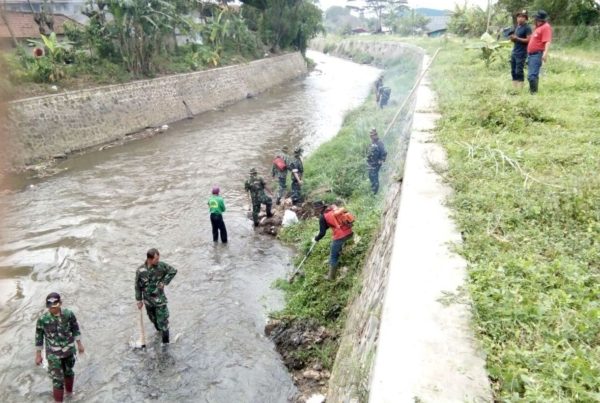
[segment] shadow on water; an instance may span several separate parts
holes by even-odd
[[[302,145],[309,150],[337,133],[345,112],[363,102],[379,70],[314,53],[317,69],[306,77],[219,111],[210,112],[172,125],[167,133],[109,149],[76,156],[58,165],[64,171],[47,179],[15,178],[13,190],[3,194],[0,204],[6,215],[5,233],[0,252],[0,401],[48,401],[50,384],[44,369],[33,366],[35,321],[43,311],[43,299],[50,290],[62,293],[65,306],[77,313],[87,351],[77,362],[76,401],[114,401],[285,402],[296,391],[271,342],[262,335],[267,312],[282,305],[282,295],[269,286],[290,269],[291,251],[269,237],[255,235],[245,210],[248,203],[242,184],[250,167],[256,167],[267,178],[273,153],[283,144]],[[130,343],[138,337],[139,312],[135,309],[133,287],[134,273],[149,247],[159,247],[161,258],[179,270],[168,289],[172,340],[177,340],[164,351],[149,322],[145,321],[148,344],[146,351],[134,350]],[[212,244],[206,202],[211,186],[219,184],[228,207],[225,219],[231,239],[228,245]]]

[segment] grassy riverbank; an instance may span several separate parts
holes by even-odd
[[[475,50],[465,50],[461,44],[436,41],[420,41],[421,45],[431,50],[442,45],[442,50],[432,69],[432,80],[438,95],[442,116],[437,131],[439,140],[448,151],[449,169],[443,174],[455,190],[450,202],[465,240],[459,251],[469,261],[469,290],[473,299],[476,331],[487,354],[487,367],[496,399],[500,401],[599,401],[600,392],[600,181],[597,173],[600,166],[600,79],[600,67],[551,57],[540,80],[540,94],[531,97],[526,90],[516,92],[511,88],[508,65],[498,61],[487,70]]]
[[[320,147],[305,160],[305,190],[309,200],[337,201],[347,207],[356,217],[354,228],[356,236],[345,247],[341,258],[338,279],[334,282],[324,280],[328,267],[328,260],[331,238],[329,233],[318,245],[303,266],[304,276],[299,277],[292,285],[283,280],[277,284],[285,291],[287,306],[273,316],[281,318],[313,319],[336,334],[343,328],[346,315],[345,309],[350,299],[361,288],[359,279],[364,260],[380,223],[383,194],[373,197],[366,173],[366,152],[370,142],[368,134],[370,128],[375,127],[382,134],[414,82],[418,66],[402,59],[390,63],[385,75],[385,85],[392,87],[390,107],[381,110],[375,104],[373,95],[360,107],[348,114],[338,135]],[[312,218],[286,230],[280,235],[284,241],[299,246],[300,253],[295,260],[296,265],[300,263],[318,229],[318,218]],[[397,141],[401,126],[395,126],[384,139],[390,156],[381,176],[382,190],[386,188],[386,183],[394,178],[401,164],[393,158],[401,144]],[[306,363],[318,359],[327,370],[332,367],[339,342],[334,338],[325,343],[312,346],[310,351],[299,352]]]

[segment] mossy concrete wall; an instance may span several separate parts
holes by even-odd
[[[384,297],[387,287],[396,221],[400,204],[401,183],[394,179],[387,187],[380,228],[366,259],[361,278],[361,291],[353,300],[348,309],[348,318],[344,329],[329,385],[327,402],[367,402],[370,382],[379,334],[381,315]],[[350,39],[342,41],[335,46],[328,45],[323,41],[316,40],[311,43],[311,47],[321,50],[327,50],[330,55],[348,58],[358,53],[369,54],[376,64],[383,65],[391,59],[403,58],[421,65],[424,54],[423,50],[411,45],[399,43],[384,43]],[[396,127],[393,132],[399,143],[397,155],[388,155],[387,162],[395,166],[387,166],[396,174],[403,172],[405,159],[410,137],[414,100],[411,99]]]
[[[13,167],[18,167],[115,140],[148,127],[152,127],[175,121],[238,101],[250,94],[255,94],[304,74],[307,70],[306,63],[299,52],[259,60],[248,63],[204,71],[145,80],[119,85],[113,85],[32,98],[16,101],[9,104],[9,126],[11,134],[10,160]]]

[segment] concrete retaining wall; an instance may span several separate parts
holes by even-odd
[[[191,113],[198,114],[243,99],[249,94],[255,94],[302,75],[307,71],[305,61],[299,52],[255,61],[245,64],[118,85],[114,85],[33,98],[12,102],[9,106],[9,118],[12,137],[10,159],[14,168],[63,154],[108,142],[142,129],[184,119]]]
[[[347,321],[344,329],[329,385],[327,402],[366,402],[368,398],[370,379],[378,341],[381,315],[389,271],[401,189],[401,183],[394,181],[388,187],[379,231],[363,267],[361,292],[352,302],[349,308]],[[328,47],[329,54],[348,58],[357,51],[370,54],[375,58],[374,63],[385,64],[389,57],[395,58],[402,57],[420,65],[424,54],[423,50],[414,46],[400,43],[379,43],[356,40],[345,40],[334,48]],[[402,172],[410,136],[413,111],[412,102],[410,102],[403,119],[397,123],[398,130],[394,131],[398,142],[398,154],[388,156],[386,167],[394,172]],[[311,46],[323,50],[324,43],[312,42]]]
[[[468,296],[461,296],[461,304],[442,304],[442,297],[458,293],[465,280],[465,263],[449,250],[449,243],[461,240],[455,231],[444,203],[449,191],[429,166],[430,152],[435,152],[440,165],[444,163],[440,146],[436,144],[430,131],[434,128],[429,114],[434,106],[430,91],[422,83],[413,100],[417,106],[408,108],[400,137],[402,146],[398,155],[388,156],[388,162],[396,161],[399,170],[404,171],[403,184],[391,183],[386,196],[380,231],[366,260],[362,274],[361,292],[351,303],[329,385],[328,402],[360,403],[369,401],[374,403],[453,402],[490,402],[491,395],[482,357],[478,352],[469,327]],[[424,51],[413,46],[396,42],[377,42],[350,40],[328,49],[331,54],[347,57],[357,50],[372,55],[375,63],[385,65],[386,59],[400,56],[423,62]],[[323,49],[323,43],[314,47]]]

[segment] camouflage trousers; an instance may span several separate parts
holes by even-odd
[[[302,198],[301,195],[301,187],[300,183],[294,180],[293,180],[291,184],[291,186],[292,200],[294,204],[299,203],[300,203]]]
[[[169,311],[167,305],[155,306],[145,305],[148,316],[150,320],[154,325],[157,331],[163,331],[168,330],[169,326],[169,320],[168,322],[169,315]]]
[[[48,372],[53,384],[53,388],[61,390],[64,388],[65,378],[70,378],[74,377],[74,373],[73,368],[75,364],[76,359],[74,354],[70,356],[62,358],[52,354],[46,356],[48,363]]]
[[[278,192],[278,201],[285,197],[287,189],[287,183],[286,185],[287,176],[282,176],[284,177],[279,176],[281,177],[278,177],[278,185],[279,183]]]
[[[272,206],[272,199],[265,194],[261,195],[254,195],[251,197],[252,201],[252,214],[254,225],[258,225],[259,221],[258,217],[260,212],[261,206],[264,203],[266,207],[266,213],[268,217],[272,216],[271,208]]]

